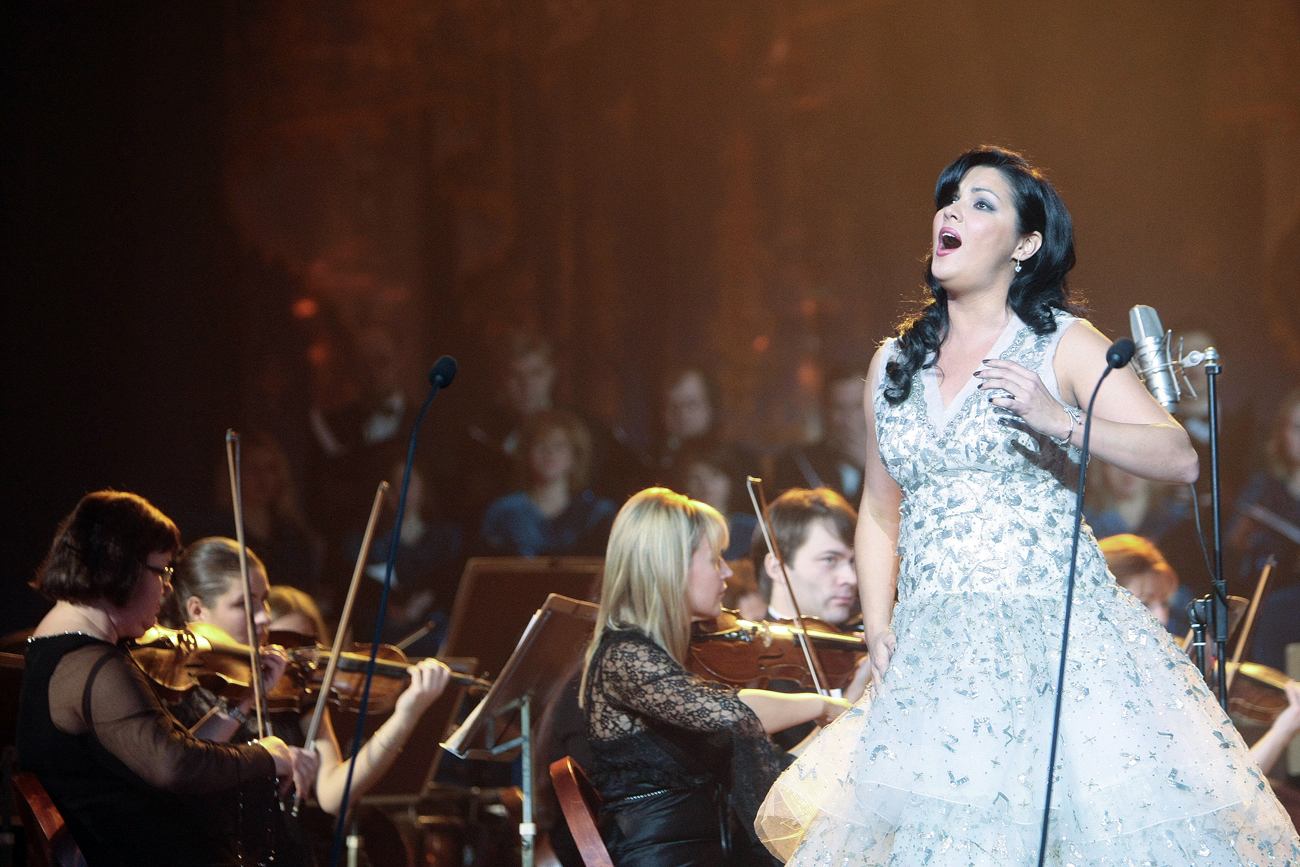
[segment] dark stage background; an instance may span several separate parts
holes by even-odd
[[[1224,401],[1265,420],[1300,368],[1300,265],[1300,6],[1280,0],[961,4],[803,0],[488,2],[388,1],[128,3],[6,3],[3,18],[4,365],[3,578],[7,601],[31,574],[58,520],[85,491],[110,485],[141,492],[185,526],[205,516],[227,426],[273,429],[297,459],[307,444],[306,407],[322,383],[322,351],[372,326],[391,333],[413,401],[437,355],[456,354],[463,374],[429,418],[428,449],[488,397],[492,356],[512,327],[533,326],[557,344],[563,400],[649,444],[656,377],[673,363],[706,361],[718,370],[732,433],[768,453],[810,432],[819,370],[865,359],[917,297],[934,176],[960,150],[985,142],[1017,148],[1048,170],[1075,215],[1080,263],[1074,278],[1104,332],[1125,334],[1130,305],[1153,304],[1171,328],[1208,327],[1224,356]]]

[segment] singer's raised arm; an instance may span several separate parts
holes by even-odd
[[[1198,457],[1187,434],[1174,418],[1159,405],[1129,366],[1112,372],[1101,387],[1096,399],[1090,443],[1091,454],[1123,470],[1154,481],[1189,484],[1196,481],[1199,471]],[[1062,336],[1054,363],[1062,398],[1068,404],[1085,410],[1093,390],[1106,367],[1106,354],[1111,342],[1088,322],[1080,321],[1071,325]],[[1082,444],[1082,425],[1077,425],[1071,433],[1071,442]],[[1067,424],[1065,409],[1061,408],[1058,436],[1064,433]]]

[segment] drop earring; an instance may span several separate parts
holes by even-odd
[[[1015,259],[1016,264],[1014,269],[1016,273],[1020,273],[1022,269],[1021,261],[1019,259]]]

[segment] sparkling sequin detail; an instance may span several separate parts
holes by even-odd
[[[881,458],[905,494],[900,513],[898,603],[892,619],[898,642],[889,671],[855,709],[826,729],[770,792],[755,827],[773,852],[795,865],[973,867],[1031,867],[1037,860],[1080,452],[1032,431],[970,386],[943,408],[933,371],[921,371],[903,405],[890,407],[876,386],[874,407]],[[1080,552],[1054,789],[1048,865],[1198,865],[1300,865],[1300,840],[1197,671],[1140,603],[1114,583],[1086,526]],[[1038,336],[1014,319],[991,353],[1034,369],[1052,389],[1051,360],[1061,332],[1074,321],[1062,314],[1056,335]]]

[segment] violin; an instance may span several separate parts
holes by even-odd
[[[1231,674],[1228,707],[1229,716],[1247,744],[1252,744],[1271,726],[1278,716],[1288,705],[1285,687],[1290,678],[1283,672],[1260,664],[1228,662],[1228,669]]]
[[[154,626],[132,645],[131,655],[166,697],[174,701],[199,686],[231,702],[243,700],[254,689],[247,647],[231,638],[224,630],[206,623],[193,623],[183,631]],[[273,633],[274,638],[291,641],[299,646],[285,648],[290,661],[278,683],[266,696],[271,711],[302,711],[318,697],[329,649],[317,647],[310,639],[290,633]],[[370,698],[376,709],[390,712],[409,681],[406,657],[398,649],[385,645],[379,649],[385,658],[378,660]],[[355,711],[359,704],[369,657],[360,653],[342,653],[339,670],[327,700],[336,709]],[[453,672],[452,681],[480,691],[491,685],[481,679]]]
[[[310,636],[287,631],[271,631],[270,642],[284,647],[291,663],[269,698],[274,706],[280,692],[304,696],[307,703],[314,700],[320,689],[331,649],[317,644]],[[391,710],[397,698],[409,683],[409,661],[401,649],[382,643],[378,648],[375,673],[371,688],[370,701],[378,711]],[[337,669],[328,700],[333,707],[355,712],[359,707],[372,645],[357,644],[353,650],[340,652]],[[492,686],[489,681],[463,673],[452,671],[451,682],[468,688],[471,695],[482,695]]]
[[[719,618],[693,623],[691,641],[684,667],[703,678],[739,688],[767,688],[772,681],[789,681],[811,690],[814,686],[799,640],[800,630],[790,622],[755,622],[743,619],[734,610],[724,609]],[[819,618],[805,615],[801,622],[811,644],[817,649],[828,688],[843,690],[852,681],[859,663],[868,653],[862,633],[847,633]]]

